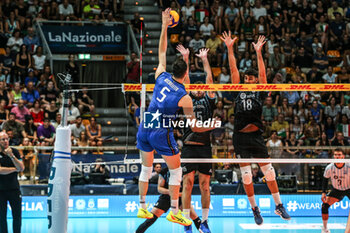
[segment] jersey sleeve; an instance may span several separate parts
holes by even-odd
[[[332,164],[330,164],[325,168],[324,175],[323,173],[324,178],[330,178],[331,176],[330,172]]]

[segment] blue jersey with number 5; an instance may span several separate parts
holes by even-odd
[[[175,116],[176,112],[179,110],[178,103],[182,97],[184,97],[187,93],[183,84],[178,82],[172,78],[172,75],[166,72],[164,72],[158,76],[153,93],[152,99],[148,108],[148,112],[156,112],[158,109],[161,114],[167,118],[173,118],[171,116]]]

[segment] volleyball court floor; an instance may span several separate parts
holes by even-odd
[[[285,221],[277,217],[265,217],[263,226],[257,226],[254,222],[253,217],[213,217],[209,219],[209,224],[212,233],[294,233],[298,232],[311,233],[321,233],[321,229],[322,221],[321,217],[295,217],[289,221]],[[133,218],[69,218],[67,233],[134,233],[139,224],[143,223],[143,219]],[[184,232],[181,225],[170,223],[163,216],[152,226],[145,233],[180,233]],[[23,219],[22,226],[22,233],[47,233],[47,219]],[[334,217],[330,216],[329,223],[329,228],[332,233],[343,233],[346,225],[347,217]],[[12,232],[12,228],[10,225],[13,221],[9,221],[10,232]],[[195,228],[192,232],[199,233]]]

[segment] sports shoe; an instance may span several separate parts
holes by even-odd
[[[138,210],[137,217],[140,218],[144,218],[149,219],[153,218],[153,214],[146,209],[140,208]]]
[[[260,211],[259,207],[254,207],[256,208],[252,208],[253,213],[254,215],[254,219],[257,225],[259,225],[263,224],[263,219],[260,213]]]
[[[199,230],[200,233],[211,233],[211,232],[208,226],[207,220],[206,220],[202,222],[198,230]]]
[[[275,214],[279,215],[283,220],[290,220],[291,218],[290,216],[285,209],[283,205],[284,204],[281,204],[277,205],[275,210]]]
[[[190,226],[192,223],[193,222],[189,219],[185,218],[182,214],[180,210],[179,210],[177,214],[175,216],[172,211],[170,211],[166,218],[169,221],[175,223],[177,223],[184,226]]]
[[[20,180],[27,180],[27,177],[24,175],[23,174],[20,178]]]
[[[184,226],[185,232],[186,233],[192,233],[192,225],[188,225],[190,226]]]
[[[322,227],[322,229],[321,233],[330,233],[330,230],[326,228]]]

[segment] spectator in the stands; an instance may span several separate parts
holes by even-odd
[[[293,120],[290,125],[290,130],[289,128],[290,134],[294,133],[296,135],[294,135],[298,140],[303,137],[304,129],[304,125],[300,120],[299,116],[298,115],[294,115]]]
[[[106,180],[109,178],[110,178],[110,172],[108,167],[104,163],[102,158],[98,158],[95,160],[95,164],[93,168],[92,169],[90,174],[101,174],[104,176],[100,178],[102,179],[94,179],[92,180],[93,184],[108,184],[110,183]]]
[[[276,107],[274,106],[273,105],[272,97],[268,96],[269,97],[266,97],[262,112],[262,116],[264,120],[270,123],[273,121],[277,120],[278,112]]]
[[[57,107],[56,102],[55,100],[51,100],[50,104],[48,105],[46,105],[44,113],[45,117],[45,118],[49,118],[51,122],[54,122],[56,118],[56,115],[58,112],[59,111]]]
[[[230,73],[229,75],[228,70],[226,66],[223,66],[221,69],[221,73],[219,74],[217,82],[221,84],[225,84],[230,83]]]
[[[295,56],[294,61],[295,66],[298,66],[302,68],[311,68],[312,64],[312,60],[311,56],[309,56],[306,52],[304,47],[302,47],[298,49],[298,54]]]
[[[208,1],[206,0],[205,1],[201,0],[199,2],[199,7],[195,9],[195,18],[198,23],[203,23],[205,16],[209,16],[209,12],[207,8],[208,8]]]
[[[6,33],[7,37],[10,37],[14,35],[14,32],[18,32],[19,33],[20,27],[20,23],[17,20],[15,15],[14,8],[11,9],[13,10],[9,13],[9,17],[5,22],[5,35]],[[18,33],[18,38],[19,36],[19,34]],[[23,39],[22,42],[23,44]],[[6,13],[8,13],[7,11]]]
[[[214,27],[217,33],[220,34],[222,33],[222,24],[223,20],[224,8],[220,2],[220,0],[214,0],[214,2],[210,8],[211,14],[211,20],[214,24]]]
[[[334,0],[333,2],[332,0],[332,5],[330,9],[329,7],[327,11],[328,17],[328,18],[331,22],[332,21],[336,20],[336,16],[338,13],[341,17],[342,16],[344,15],[344,11],[343,8],[342,8],[338,6],[338,2]]]
[[[207,15],[204,19],[204,23],[202,24],[201,25],[199,29],[201,33],[205,40],[206,40],[211,36],[211,32],[215,30],[213,25],[211,24],[208,16]],[[219,40],[221,41],[220,38]],[[216,31],[215,32],[216,34]]]
[[[1,126],[4,122],[8,120],[9,116],[9,111],[10,110],[6,109],[6,101],[4,100],[0,100],[0,128]]]
[[[321,105],[316,101],[318,100],[313,100],[312,103],[310,110],[310,113],[313,119],[314,118],[318,123],[321,122],[322,122],[323,118],[323,112],[324,112]]]
[[[38,91],[34,88],[34,83],[30,81],[29,81],[26,87],[22,92],[22,99],[23,99],[25,103],[28,108],[32,107],[35,100],[40,100],[40,96]]]
[[[56,130],[57,128],[61,123],[62,117],[63,116],[59,113],[56,113],[56,116],[54,122],[52,123],[52,127],[53,125]]]
[[[56,1],[52,1],[46,8],[46,13],[47,19],[52,20],[58,20],[59,18],[59,14],[58,3]]]
[[[279,114],[278,115],[277,120],[272,123],[271,127],[272,131],[276,131],[278,138],[283,139],[288,139],[289,137],[289,125],[287,121],[285,121],[285,116],[281,113]]]
[[[86,134],[86,131],[82,131],[79,136],[78,140],[77,141],[77,146],[80,147],[85,147],[89,146],[88,138]],[[87,154],[89,152],[86,150],[79,150],[81,151],[77,151],[77,153],[83,154]]]
[[[211,131],[211,140],[212,144],[219,146],[225,145],[225,138],[226,134],[224,126],[219,128],[215,128],[215,129]],[[214,113],[214,117],[218,118],[218,120],[222,121],[222,119],[220,115],[215,115]]]
[[[126,66],[127,66],[128,71],[127,75],[126,80],[128,83],[139,83],[140,79],[140,60],[135,52],[132,52],[130,56],[130,62],[128,62]]]
[[[35,167],[36,165],[36,156],[33,150],[23,149],[22,150],[18,150],[20,154],[25,166],[29,171],[30,176],[30,180],[38,180],[38,178],[35,173],[36,169]],[[33,146],[33,145],[28,137],[22,139],[22,143],[18,146],[24,147],[31,146]],[[27,179],[26,176],[25,177],[23,172],[21,177],[23,181]]]
[[[327,67],[329,63],[328,60],[328,58],[324,53],[322,49],[323,48],[317,47],[316,50],[316,52],[313,58],[313,64],[315,64],[319,70],[324,71]]]
[[[243,56],[239,63],[239,71],[243,73],[250,68],[251,68],[252,64],[252,59],[251,59],[249,51],[245,51],[244,54],[244,58]]]
[[[214,110],[213,115],[219,115],[221,119],[225,122],[226,122],[227,117],[227,113],[226,109],[225,109],[222,101],[218,101],[216,105],[216,109]]]
[[[38,141],[37,132],[37,128],[35,124],[34,125],[34,120],[32,116],[31,115],[27,115],[26,117],[26,121],[24,125],[24,130],[26,134],[26,137],[30,139],[30,140],[35,146]]]
[[[288,98],[284,96],[283,96],[282,100],[282,104],[278,106],[278,110],[279,114],[283,114],[285,120],[289,122],[292,120],[293,113],[292,106],[289,102]]]
[[[23,127],[23,124],[17,121],[16,120],[16,114],[14,113],[9,113],[9,119],[3,123],[2,128],[2,130],[6,132],[10,130],[12,130],[15,138],[22,138],[26,137],[26,134]]]
[[[254,184],[264,183],[263,182],[264,174],[263,174],[259,168],[260,167],[256,164],[254,162],[251,166],[252,176],[252,180]]]
[[[41,146],[52,146],[54,142],[55,138],[55,129],[51,124],[49,119],[44,117],[43,124],[38,127],[37,130],[37,135]]]
[[[0,81],[0,100],[4,99],[6,102],[6,104],[11,106],[12,102],[10,94],[6,89],[6,83],[2,81]]]
[[[287,23],[286,32],[290,34],[291,38],[294,40],[296,40],[300,30],[298,21],[297,20],[296,16],[293,16],[289,21],[289,23]],[[295,13],[297,13],[296,11]]]
[[[20,144],[21,140],[20,138],[14,137],[13,132],[12,130],[9,130],[5,132],[8,134],[9,140],[9,145],[12,146],[18,146]]]
[[[55,89],[54,84],[52,80],[48,80],[47,83],[46,88],[41,91],[40,94],[41,100],[43,107],[48,107],[52,101],[57,102],[57,97],[58,99],[59,92]]]
[[[6,45],[11,49],[11,53],[15,54],[19,52],[20,50],[21,45],[23,44],[23,40],[20,36],[20,31],[17,29],[16,28],[12,34],[12,37],[9,38]]]
[[[16,56],[16,67],[18,76],[22,77],[21,78],[21,82],[23,83],[26,76],[29,68],[32,67],[32,58],[30,54],[28,53],[26,45],[22,44],[20,47],[20,51],[19,52]]]
[[[67,118],[68,124],[73,124],[78,116],[80,116],[80,113],[78,108],[73,105],[71,97],[68,101],[68,113]],[[62,116],[63,112],[63,106],[59,109],[59,112]]]
[[[297,146],[302,146],[303,141],[301,140],[297,140],[297,137],[295,132],[291,132],[290,135],[290,139],[285,141],[287,142],[285,143],[286,147],[286,150],[293,158],[295,154],[297,157],[301,153],[299,149],[292,149],[288,147]]]
[[[327,73],[322,76],[324,77],[322,77],[325,83],[336,83],[337,81],[337,74],[333,73],[333,68],[332,66],[328,66],[327,71]]]
[[[191,17],[188,18],[188,23],[184,25],[184,32],[183,30],[182,34],[186,35],[185,40],[187,43],[191,41],[194,37],[196,32],[198,32],[199,28],[195,23],[194,19]]]
[[[77,63],[75,61],[75,55],[73,54],[69,54],[68,59],[68,61],[65,66],[66,68],[67,74],[68,72],[71,76],[73,84],[74,83],[79,83],[79,67]]]
[[[54,84],[55,89],[58,90],[57,84],[54,74],[51,73],[51,70],[50,65],[45,65],[44,69],[44,73],[43,74],[45,78],[46,83],[48,80],[52,80]]]
[[[72,136],[77,140],[79,139],[81,132],[85,131],[85,127],[82,123],[82,117],[80,116],[78,116],[76,120],[75,124],[70,124],[69,126],[71,130]]]
[[[273,21],[274,22],[270,24],[270,33],[275,35],[277,41],[281,41],[284,38],[285,30],[284,26],[281,21],[280,17],[276,16],[275,16]]]
[[[186,0],[185,5],[181,7],[182,16],[183,20],[188,21],[186,20],[190,17],[194,18],[195,16],[195,8],[191,1],[192,0]]]
[[[338,13],[335,13],[336,16],[335,21],[331,22],[329,26],[330,28],[329,33],[330,31],[330,40],[337,40],[342,41],[343,36],[345,35],[346,25],[343,20],[341,14],[337,12]]]
[[[287,66],[290,66],[292,61],[292,58],[295,52],[295,44],[293,40],[291,38],[289,33],[285,33],[285,35],[283,39],[280,44],[281,46],[281,51],[285,58],[284,60],[285,60],[284,64]]]
[[[205,47],[209,49],[208,56],[209,63],[210,62],[215,64],[214,61],[216,62],[216,66],[219,67],[220,67],[221,63],[222,51],[221,46],[222,48],[222,43],[221,39],[217,37],[217,35],[215,31],[211,31],[210,36],[210,38],[206,41],[206,45]]]
[[[280,52],[280,48],[277,46],[273,48],[274,53],[273,54],[269,56],[269,61],[268,65],[276,72],[277,72],[282,68],[284,67],[285,63],[285,58],[284,54]]]
[[[27,86],[28,82],[33,82],[33,84],[35,87],[38,81],[37,77],[34,74],[34,70],[31,68],[29,68],[27,74],[28,72],[28,74],[24,81],[25,86]]]
[[[202,48],[205,47],[205,41],[200,38],[200,34],[201,33],[197,32],[194,34],[194,38],[190,41],[189,46],[189,47],[191,51],[191,52],[196,53]]]
[[[36,36],[35,32],[33,27],[28,27],[27,31],[27,35],[24,37],[23,42],[27,47],[27,51],[32,54],[33,54],[36,49],[36,47],[40,45],[40,42],[38,36]]]
[[[46,60],[46,56],[44,55],[43,54],[43,50],[42,46],[37,46],[35,50],[35,54],[32,56],[33,60],[33,68],[38,71],[41,72],[43,71]]]
[[[229,6],[225,9],[224,18],[225,25],[227,30],[238,33],[239,24],[240,24],[239,12],[239,8],[236,7],[236,3],[234,1],[230,1],[229,4]],[[232,26],[234,27],[231,27]]]
[[[92,146],[102,146],[102,140],[103,142],[102,136],[102,132],[101,125],[96,122],[96,118],[95,117],[91,117],[90,119],[90,123],[86,128],[87,135],[89,139],[89,145]]]
[[[338,132],[342,132],[345,139],[349,141],[350,139],[350,123],[348,117],[345,115],[341,115],[341,118],[339,124],[338,123],[337,128]]]
[[[44,116],[44,112],[40,105],[40,101],[39,100],[35,100],[32,108],[30,108],[30,113],[32,116],[34,120],[34,124],[37,126],[43,124]]]
[[[24,99],[23,101],[22,99],[18,101],[18,105],[14,107],[11,109],[11,113],[14,113],[16,115],[16,119],[23,124],[25,123],[25,116],[31,114],[27,107],[24,104]]]
[[[161,170],[162,170],[162,167],[160,163],[155,163],[153,167],[153,171],[151,175],[151,179],[150,177],[149,181],[151,183],[157,184],[158,182],[159,175]]]
[[[6,79],[6,83],[15,82],[15,80],[11,80],[13,73],[13,69],[15,65],[15,59],[11,53],[11,51],[10,47],[6,46],[4,55],[1,55],[0,66],[2,69],[2,73],[5,75]]]
[[[59,14],[60,20],[64,20],[67,16],[71,18],[72,18],[73,21],[75,17],[74,15],[74,11],[73,7],[69,2],[68,0],[63,0],[61,4],[60,3],[58,7],[59,9]]]
[[[317,123],[315,117],[312,116],[312,115],[308,118],[310,119],[309,123],[305,125],[304,132],[305,137],[306,137],[305,141],[306,145],[314,146],[321,136],[321,128]]]
[[[262,6],[261,1],[262,0],[256,0],[255,3],[255,7],[252,9],[253,15],[256,21],[258,21],[260,16],[264,16],[265,17],[267,16],[267,12],[266,8]]]
[[[329,116],[332,117],[332,118],[334,122],[338,122],[339,118],[339,114],[341,113],[341,106],[338,104],[336,104],[336,100],[335,97],[331,97],[331,98],[328,104],[325,108],[324,114],[326,118],[327,117]]]
[[[334,146],[348,146],[350,145],[348,141],[348,140],[345,139],[344,136],[343,132],[337,132],[336,137],[332,142],[331,145]],[[346,151],[346,154],[348,154],[350,150],[348,148]]]
[[[91,113],[89,114],[94,115],[95,110],[94,101],[93,101],[91,96],[89,95],[87,87],[83,87],[81,92],[78,93],[78,95],[77,99],[79,106],[78,104],[79,111],[80,109],[80,114]]]
[[[272,134],[270,140],[267,141],[266,145],[269,149],[269,153],[271,158],[281,158],[282,153],[283,151],[282,146],[283,148],[283,143],[279,136],[278,135],[277,131],[274,131],[273,129]]]

